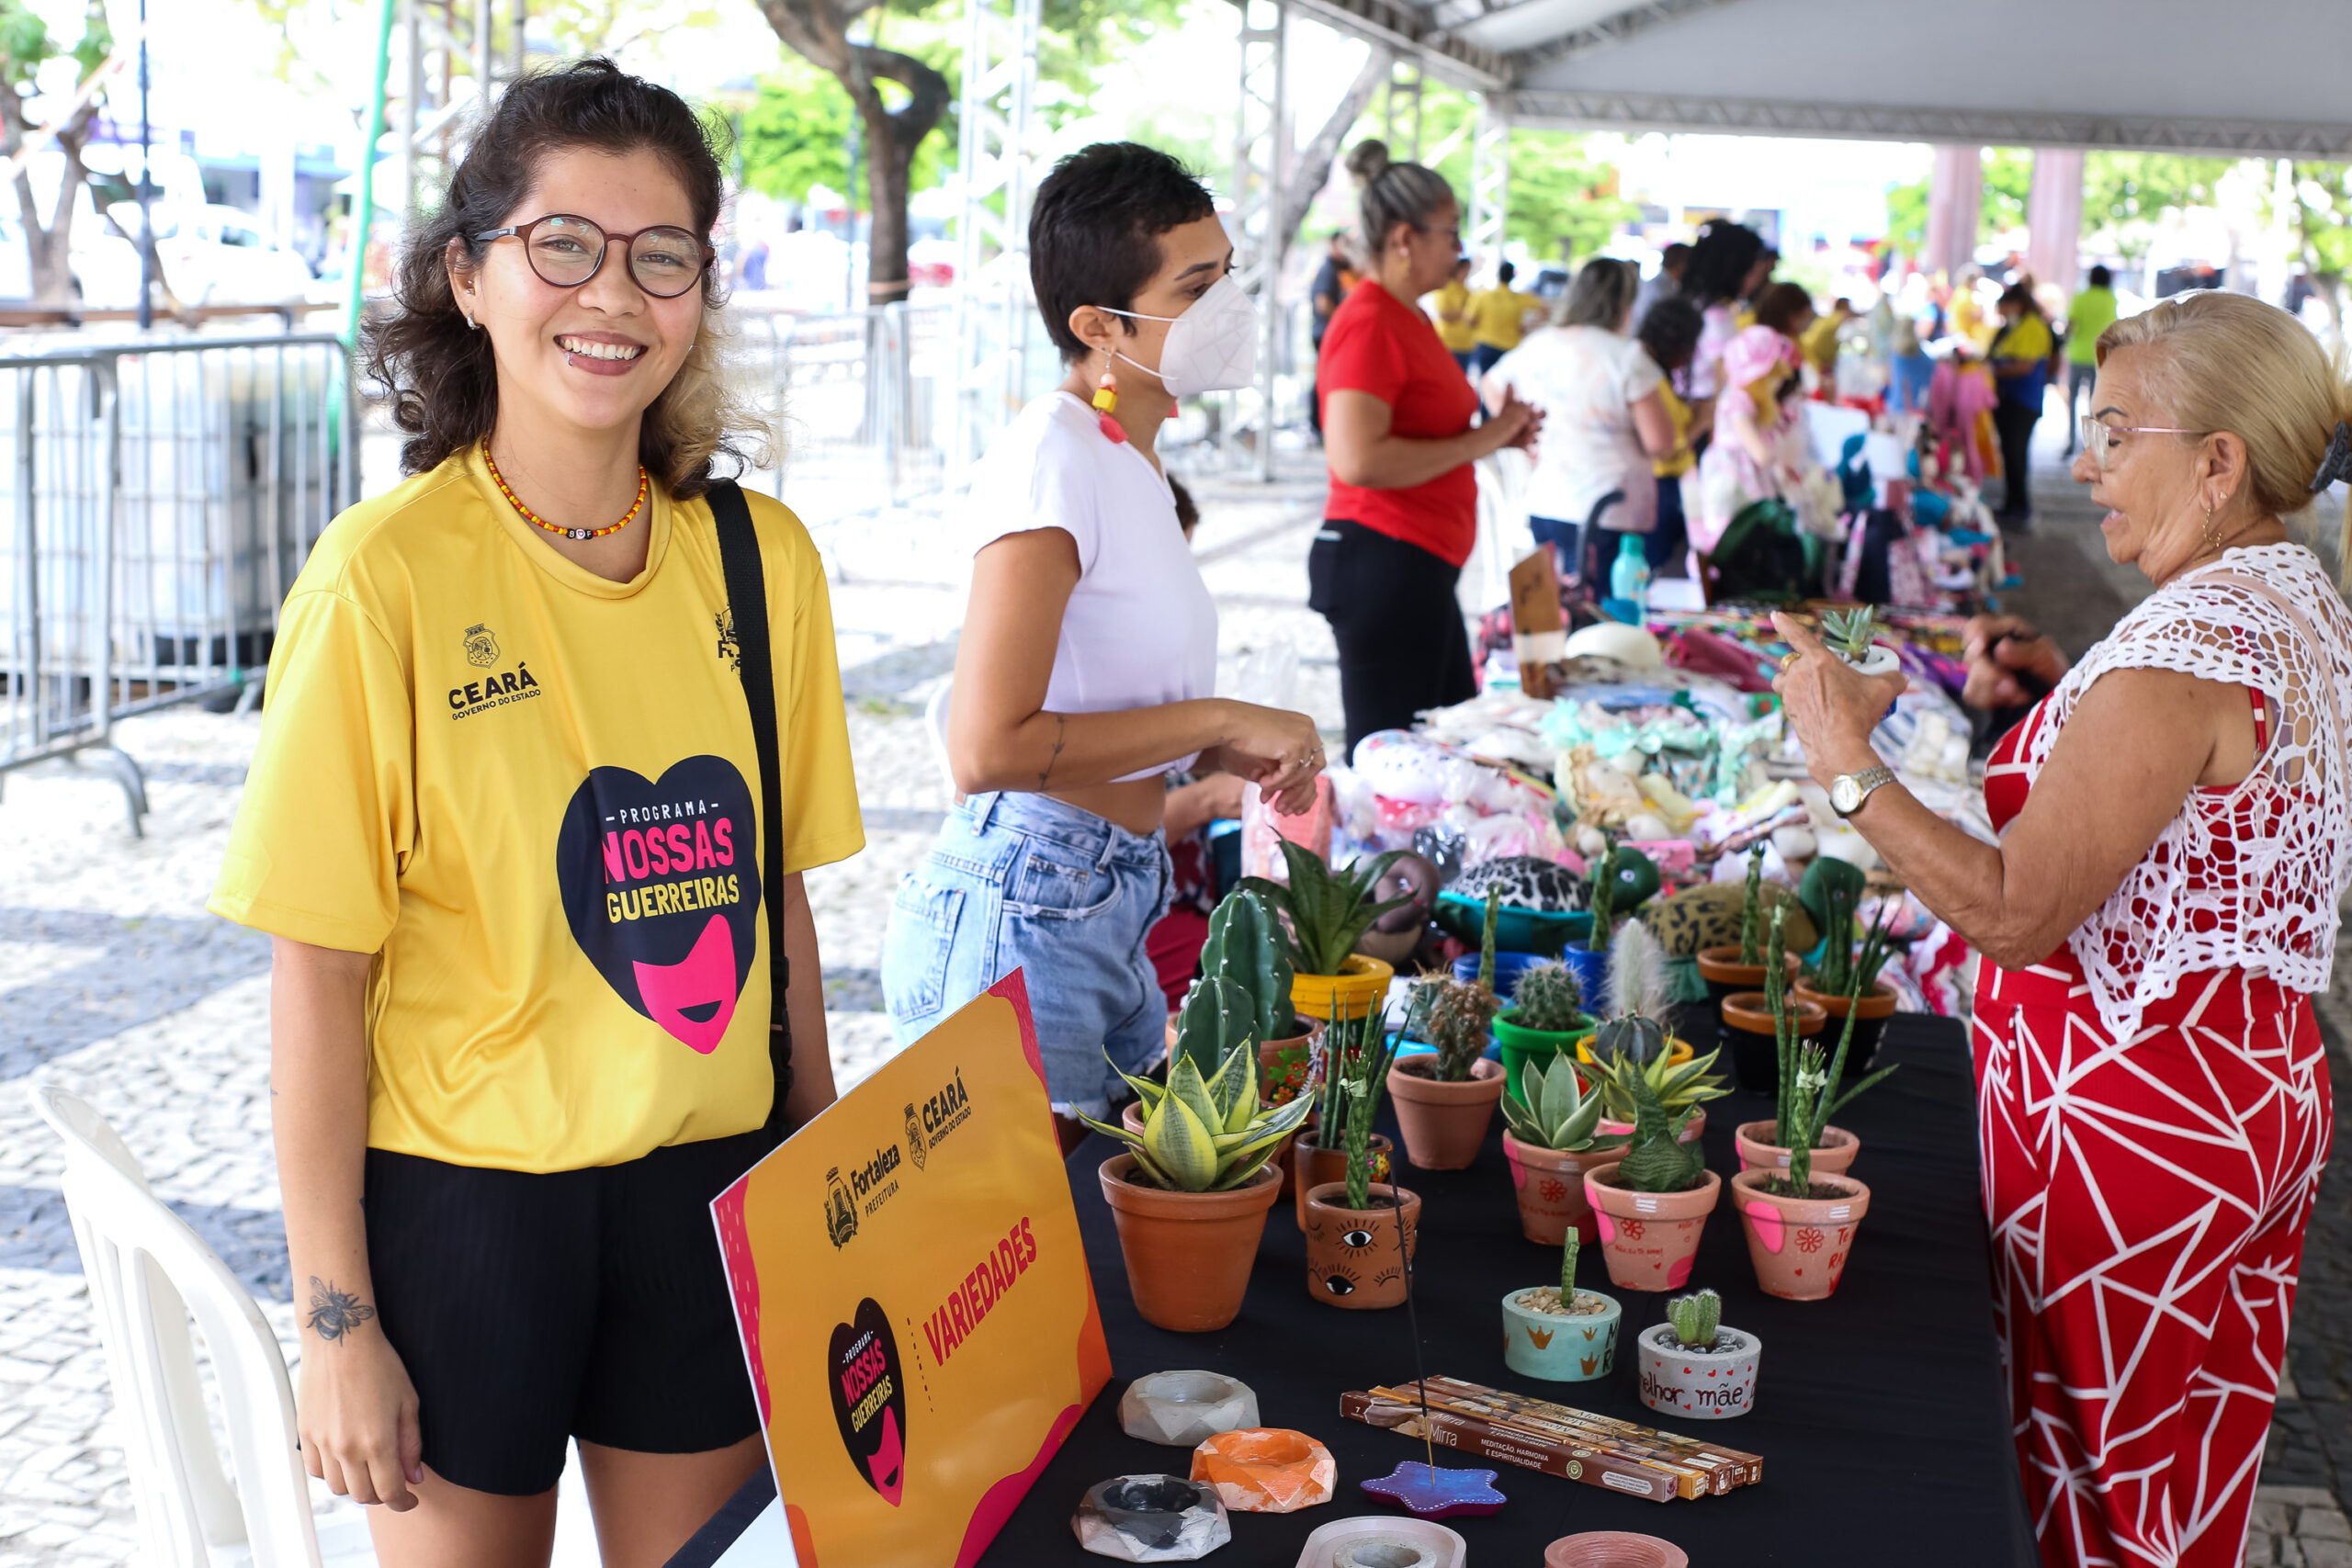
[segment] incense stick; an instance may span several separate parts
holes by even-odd
[[[1416,1381],[1420,1389],[1420,1400],[1428,1468],[1433,1491],[1435,1469],[1432,1428],[1428,1419],[1429,1412],[1426,1392],[1426,1381],[1414,1294],[1412,1258],[1403,1222],[1402,1190],[1392,1170],[1391,1195],[1399,1238],[1400,1257],[1404,1271],[1405,1297],[1415,1360]]]

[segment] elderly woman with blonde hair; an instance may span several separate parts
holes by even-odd
[[[2310,1216],[2332,1134],[2331,1093],[2310,997],[2328,987],[2342,896],[2352,880],[2352,789],[2344,728],[2352,705],[2352,616],[2322,567],[2281,521],[2352,467],[2352,395],[2309,333],[2283,312],[2243,296],[2196,292],[2107,328],[2098,340],[2098,392],[2073,471],[2103,506],[2107,552],[2147,575],[2155,590],[2074,667],[2017,624],[1983,624],[1972,653],[1973,694],[2015,700],[2018,673],[2033,669],[2055,686],[1995,750],[1984,785],[1998,843],[1984,844],[1941,820],[1889,777],[1869,739],[1902,677],[1863,678],[1787,616],[1776,617],[1793,649],[1777,681],[1815,777],[1914,893],[1981,951],[1973,1031],[1985,1200],[2019,1461],[2045,1562],[2233,1565],[2240,1562]]]

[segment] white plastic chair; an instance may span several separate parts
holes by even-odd
[[[142,1561],[158,1568],[214,1568],[248,1562],[255,1568],[320,1568],[322,1558],[297,1441],[294,1400],[278,1341],[249,1293],[187,1224],[153,1196],[139,1163],[109,1125],[78,1097],[48,1084],[34,1089],[35,1108],[67,1145],[63,1187],[108,1367],[144,1549]],[[209,1350],[234,1483],[222,1469],[198,1374],[190,1315]]]

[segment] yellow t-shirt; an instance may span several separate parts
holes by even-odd
[[[378,955],[367,989],[370,1146],[462,1165],[540,1173],[628,1161],[661,1146],[751,1132],[770,1111],[768,932],[758,858],[760,773],[746,705],[732,671],[733,632],[709,504],[649,497],[647,569],[626,584],[601,579],[557,553],[492,488],[476,448],[341,514],[320,539],[282,609],[259,744],[209,908],[230,919],[314,945]],[[863,846],[825,581],[819,556],[798,521],[773,499],[748,497],[764,556],[788,873],[847,857]]]
[[[1473,297],[1466,285],[1457,280],[1450,280],[1435,293],[1436,326],[1442,344],[1450,353],[1462,354],[1471,352],[1477,344],[1475,325],[1470,315]],[[1453,315],[1456,320],[1447,321],[1447,315]]]
[[[1834,376],[1839,348],[1838,333],[1849,318],[1823,314],[1799,338],[1803,355],[1826,380]]]
[[[1674,452],[1664,457],[1654,459],[1652,466],[1655,477],[1678,478],[1689,472],[1696,460],[1690,447],[1690,437],[1693,418],[1691,409],[1676,392],[1669,379],[1661,379],[1658,390],[1676,434],[1679,446]]]
[[[1518,347],[1524,333],[1524,321],[1528,314],[1544,310],[1543,301],[1533,295],[1499,287],[1477,292],[1470,298],[1474,343],[1508,352]]]

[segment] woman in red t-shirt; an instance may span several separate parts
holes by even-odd
[[[1336,637],[1349,748],[1372,731],[1408,726],[1418,711],[1469,699],[1476,691],[1468,641],[1454,587],[1476,536],[1475,460],[1506,447],[1532,448],[1542,415],[1512,395],[1483,425],[1473,426],[1477,397],[1416,301],[1448,280],[1460,253],[1459,207],[1445,179],[1422,164],[1391,163],[1385,143],[1368,140],[1351,152],[1347,165],[1361,184],[1361,239],[1372,265],[1329,321],[1318,365],[1318,389],[1330,476],[1325,524],[1309,552],[1310,606],[1325,615]]]

